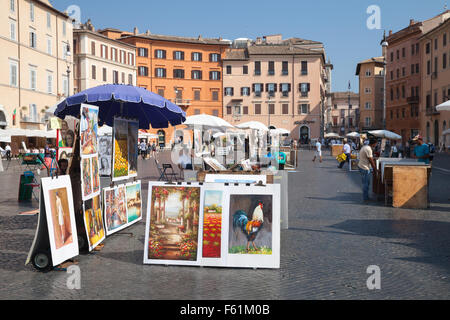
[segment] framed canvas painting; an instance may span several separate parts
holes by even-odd
[[[154,182],[149,182],[147,217],[145,233],[146,234],[144,252],[144,264],[185,265],[199,265],[201,254],[200,236],[202,232],[202,228],[203,214],[200,209],[202,201],[201,187],[195,184],[189,185],[185,184],[175,185],[168,185],[164,183]]]
[[[132,224],[142,220],[142,208],[141,185],[141,181],[139,181],[134,183],[130,183],[126,185],[126,196],[128,224]]]
[[[229,205],[228,220],[228,230],[227,257],[226,262],[228,267],[276,268],[280,267],[280,185],[275,184],[261,187],[251,186],[228,186],[228,201]]]
[[[84,202],[83,204],[84,218],[85,226],[87,237],[89,244],[89,250],[91,251],[102,242],[105,238],[105,228],[104,228],[102,212],[100,204],[100,194],[91,199]]]
[[[49,178],[42,178],[41,180],[48,228],[49,239],[53,264],[55,266],[79,254],[78,241],[73,202],[71,181],[69,176],[61,176],[55,179]]]
[[[128,141],[128,176],[129,178],[138,176],[137,175],[138,153],[138,138],[139,122],[130,120],[128,123],[128,137],[127,135]]]
[[[126,187],[123,185],[112,188],[107,188],[103,189],[104,195],[104,200],[103,205],[105,222],[106,234],[108,236],[121,230],[127,227],[128,222],[127,215],[126,195],[125,197]]]
[[[92,167],[91,162],[91,158],[87,157],[83,158],[81,158],[81,179],[82,199],[86,200],[91,199],[94,193],[93,190]]]
[[[128,149],[128,120],[117,118],[114,119],[113,136],[113,167],[112,174],[113,172],[112,180],[115,181],[124,180],[128,179],[129,162],[128,157],[129,156]]]
[[[82,104],[80,114],[81,115],[80,122],[80,148],[81,156],[92,155],[96,154],[98,151],[97,140],[98,118],[98,107]]]
[[[112,150],[112,143],[113,137],[111,136],[100,136],[98,139],[99,151],[98,155],[99,159],[99,174],[102,176],[111,176],[111,172]]]

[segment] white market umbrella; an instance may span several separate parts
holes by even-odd
[[[368,133],[374,136],[379,138],[383,138],[391,140],[401,140],[402,138],[401,136],[393,132],[386,130],[377,130],[373,131],[369,131]]]
[[[11,143],[11,135],[5,130],[0,129],[0,142],[9,143]]]
[[[360,136],[361,135],[357,132],[352,132],[348,134],[345,136],[352,138],[359,138]]]
[[[186,121],[181,125],[187,125],[185,126],[192,127],[201,126],[209,128],[235,128],[231,124],[221,118],[210,115],[202,114],[198,115],[191,116],[186,118]]]
[[[213,133],[213,138],[216,139],[221,137],[226,136],[226,133],[222,132],[218,132],[214,134]]]
[[[446,130],[442,133],[443,136],[450,135],[450,128]]]
[[[270,134],[277,135],[289,135],[290,133],[290,131],[286,129],[282,128],[278,128],[276,129],[272,129],[270,130]]]
[[[340,136],[338,134],[334,133],[328,133],[323,136],[326,138],[340,138]]]
[[[256,121],[249,121],[251,122],[246,122],[235,126],[238,128],[243,129],[251,129],[261,131],[269,131],[268,127],[263,124],[263,123]]]
[[[98,127],[98,131],[97,132],[98,136],[107,136],[112,135],[112,127],[105,125],[101,126],[103,127]]]
[[[450,111],[450,100],[447,100],[447,101],[437,106],[436,109],[438,111]]]

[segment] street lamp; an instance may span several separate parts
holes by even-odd
[[[67,97],[71,96],[70,95],[70,75],[71,71],[70,66],[70,60],[71,54],[70,49],[70,45],[68,44],[66,48],[66,56],[67,72]]]
[[[386,59],[388,43],[386,39],[386,35],[384,30],[383,41],[381,42],[383,57],[383,106],[383,129],[387,130],[386,129],[386,63]]]

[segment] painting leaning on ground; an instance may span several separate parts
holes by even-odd
[[[175,187],[153,186],[151,196],[151,211],[148,250],[148,259],[175,260],[196,261],[198,252],[199,209],[200,199],[200,187]]]
[[[272,195],[230,195],[230,219],[229,223],[230,227],[229,232],[229,254],[253,254],[272,255]]]

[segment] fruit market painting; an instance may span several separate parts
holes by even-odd
[[[97,143],[98,115],[98,109],[97,107],[81,105],[80,133],[81,155],[92,155],[98,153]]]
[[[114,121],[114,146],[113,169],[113,181],[122,180],[128,178],[128,170],[129,166],[128,155],[128,121],[126,120],[116,118]]]
[[[198,244],[200,193],[200,187],[176,187],[152,186],[151,193],[150,230],[149,230],[147,254],[148,259],[197,261]]]
[[[272,255],[272,195],[230,195],[229,246],[229,254],[251,254]]]
[[[204,198],[204,211],[203,234],[203,246],[202,252],[203,258],[221,258],[221,242],[222,234],[221,236],[222,224],[222,202],[223,192],[214,190],[206,190]]]

